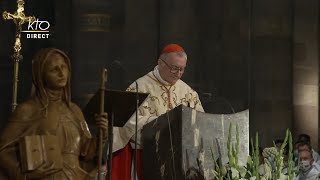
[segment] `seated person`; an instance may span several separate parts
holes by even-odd
[[[315,162],[320,165],[320,158],[319,154],[315,151],[314,150],[311,146],[310,143],[306,142],[298,142],[296,145],[297,152],[304,150],[308,150],[313,153],[312,154],[312,155]]]
[[[320,171],[320,166],[316,163],[315,163],[313,158],[312,156],[312,152],[308,150],[302,150],[300,151],[299,152],[300,163],[299,170],[299,175],[298,173],[296,177],[294,177],[294,180],[317,180],[319,179]]]

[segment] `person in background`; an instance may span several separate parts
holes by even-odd
[[[312,156],[312,152],[308,150],[302,150],[300,151],[299,152],[300,163],[299,170],[299,175],[298,173],[296,177],[294,177],[294,180],[319,180],[320,170],[320,166],[316,163],[315,162]]]
[[[305,134],[300,134],[296,143],[295,144],[295,148],[293,153],[294,157],[294,160],[297,164],[298,156],[299,149],[302,150],[304,149],[311,150],[311,153],[312,151],[314,161],[320,165],[320,157],[318,153],[311,147],[311,139],[309,135]]]

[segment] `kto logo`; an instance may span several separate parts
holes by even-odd
[[[38,19],[36,19],[36,20],[28,24],[28,30],[22,31],[21,32],[27,33],[27,38],[30,39],[38,39],[49,38],[49,33],[50,23],[47,21],[41,21]]]

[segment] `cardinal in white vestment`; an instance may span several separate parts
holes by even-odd
[[[158,65],[153,70],[137,80],[128,87],[127,91],[147,93],[150,94],[144,103],[140,106],[138,114],[137,152],[137,165],[138,163],[137,172],[138,179],[141,180],[142,174],[142,152],[143,146],[141,140],[141,131],[144,125],[181,104],[188,106],[198,111],[204,112],[204,110],[199,99],[198,93],[180,79],[182,76],[186,67],[187,61],[187,55],[182,47],[176,44],[170,44],[164,47],[158,60]],[[112,173],[112,180],[128,180],[132,179],[133,175],[132,169],[133,151],[135,147],[134,143],[135,139],[135,128],[136,120],[134,114],[129,120],[124,127],[118,128],[114,128],[113,158]]]

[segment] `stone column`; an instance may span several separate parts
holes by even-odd
[[[319,90],[318,86],[319,80],[319,56],[318,54],[319,48],[318,44],[319,40],[318,36],[319,30],[319,2],[316,0],[302,1],[304,0],[294,0],[294,44],[293,51],[294,49],[293,58],[293,107],[294,131],[295,135],[302,133],[306,133],[311,136],[312,146],[316,149],[318,149],[319,111]]]
[[[84,106],[87,102],[92,94],[98,90],[100,83],[102,67],[105,67],[109,60],[111,39],[111,0],[104,1],[102,0],[79,0],[72,3],[73,18],[72,51],[71,49],[73,70],[72,77],[72,84],[73,96],[75,100],[80,106]]]
[[[250,129],[251,137],[254,137],[257,130],[259,133],[259,142],[262,147],[273,146],[272,140],[280,138],[284,138],[286,129],[291,128],[292,120],[292,34],[292,0],[281,1],[275,0],[252,0],[252,23],[253,27],[252,32],[252,75],[251,96],[250,119]]]

